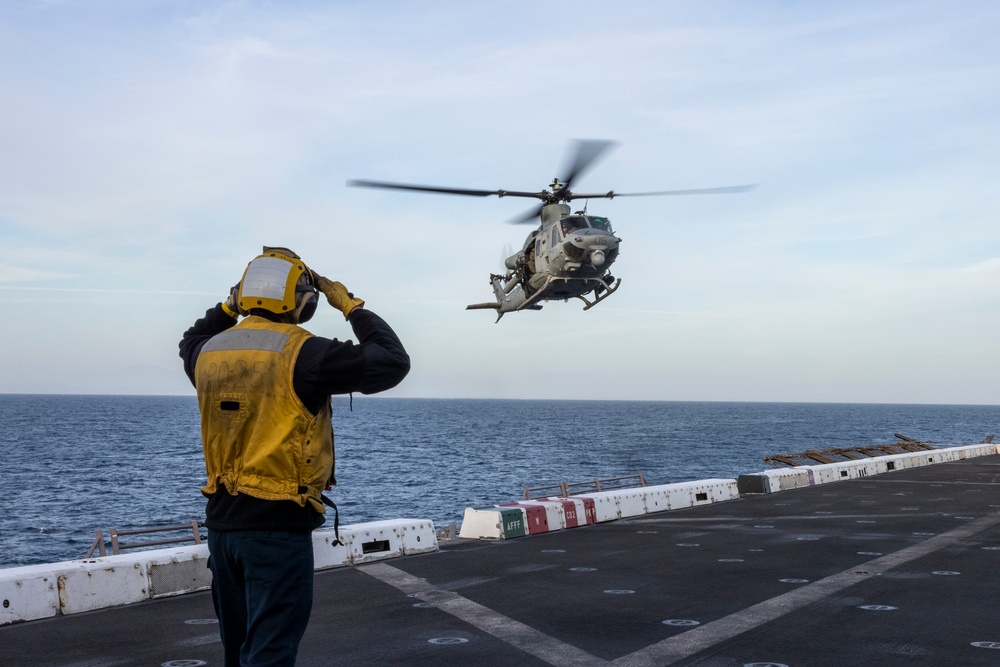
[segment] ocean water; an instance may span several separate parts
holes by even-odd
[[[652,484],[720,477],[730,478],[767,468],[762,456],[816,449],[894,442],[894,433],[941,444],[976,444],[1000,428],[1000,406],[575,401],[467,400],[405,399],[355,396],[352,411],[347,397],[334,397],[338,485],[330,495],[339,506],[341,524],[402,517],[432,519],[437,527],[460,521],[465,508],[519,499],[525,487],[642,474]],[[195,397],[0,395],[0,537],[0,568],[83,558],[98,529],[180,524],[203,518],[205,501],[199,490],[205,480]]]

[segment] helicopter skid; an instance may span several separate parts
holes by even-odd
[[[596,296],[592,301],[581,295],[576,296],[586,304],[583,310],[588,310],[608,297],[616,291],[620,285],[621,281],[619,277],[613,286],[609,286],[605,285],[605,290],[600,296]]]
[[[527,296],[519,283],[511,287],[513,275],[509,274],[505,276],[493,274],[490,279],[498,301],[471,304],[466,307],[467,310],[485,309],[494,310],[498,313],[497,323],[506,312],[514,312],[522,310],[542,310],[542,305],[537,302],[558,296],[553,294],[549,289],[552,285],[566,279],[549,277],[543,285]],[[617,279],[613,286],[601,279],[591,279],[587,281],[599,283],[594,290],[601,289],[600,295],[590,299],[580,294],[574,295],[586,304],[583,310],[588,310],[605,299],[616,291],[620,285],[622,279]]]

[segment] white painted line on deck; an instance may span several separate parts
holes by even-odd
[[[743,610],[672,637],[613,661],[613,667],[662,667],[680,661],[813,603],[826,599],[855,584],[956,543],[1000,523],[1000,515],[995,514],[987,516],[888,555],[880,557],[752,606]]]
[[[728,616],[687,631],[610,662],[563,642],[450,591],[443,590],[386,563],[377,563],[361,566],[357,569],[407,594],[426,602],[479,629],[556,667],[662,667],[687,658],[809,605],[837,594],[850,586],[956,543],[1000,523],[1000,514],[991,514],[891,554],[879,557],[757,604]]]
[[[358,570],[394,587],[402,592],[417,598],[499,639],[556,667],[606,667],[608,662],[576,647],[553,638],[529,626],[512,619],[452,592],[436,588],[423,579],[411,575],[385,563],[358,566]]]

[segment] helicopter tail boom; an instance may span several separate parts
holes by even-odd
[[[515,274],[501,275],[491,274],[490,281],[496,298],[496,302],[487,302],[467,305],[466,310],[489,309],[496,310],[498,314],[496,322],[506,313],[525,309],[534,310],[540,310],[542,306],[534,302],[537,294],[530,297],[526,295],[523,288],[514,278]]]

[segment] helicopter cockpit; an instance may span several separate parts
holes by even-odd
[[[563,235],[567,236],[578,230],[592,228],[609,233],[613,233],[609,219],[605,217],[589,216],[579,214],[567,216],[561,219],[560,223]]]

